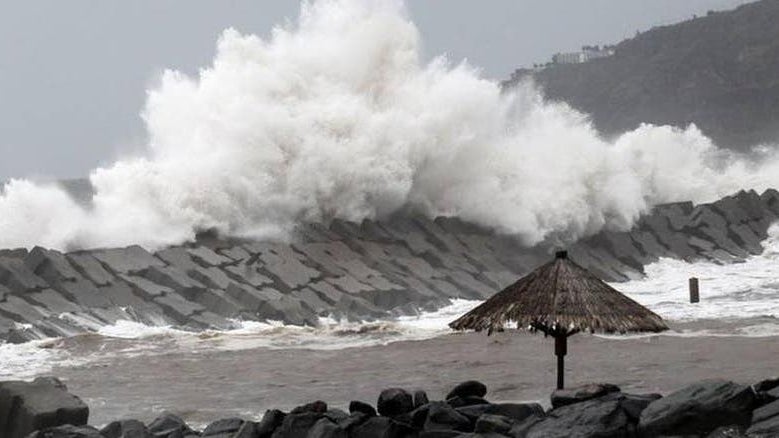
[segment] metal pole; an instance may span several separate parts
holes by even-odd
[[[564,389],[564,357],[567,353],[567,335],[563,334],[559,334],[555,336],[555,353],[557,357],[557,389]]]

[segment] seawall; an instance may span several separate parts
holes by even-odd
[[[0,339],[15,343],[52,336],[70,336],[124,319],[195,329],[230,328],[236,319],[279,320],[293,324],[316,324],[318,316],[327,315],[355,320],[374,319],[441,307],[453,298],[483,300],[545,261],[553,248],[541,245],[529,249],[513,238],[452,218],[404,218],[356,223],[334,221],[327,227],[320,224],[301,225],[290,242],[264,242],[203,235],[196,242],[151,253],[138,246],[64,253],[43,248],[0,250]],[[627,232],[605,231],[569,246],[570,258],[609,281],[623,281],[643,276],[643,267],[663,257],[733,263],[762,252],[761,242],[768,236],[768,228],[779,216],[779,192],[770,189],[762,194],[743,191],[708,204],[677,203],[658,206]]]

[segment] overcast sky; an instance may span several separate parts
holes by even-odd
[[[126,152],[140,149],[144,142],[144,129],[139,113],[144,103],[146,86],[166,67],[193,73],[210,62],[219,32],[228,27],[266,37],[274,24],[296,18],[299,6],[295,0],[4,0],[0,13],[0,180],[12,177],[60,178],[86,176],[94,166],[107,164]],[[614,43],[655,25],[672,23],[714,10],[729,9],[748,0],[410,0],[409,9],[423,36],[426,59],[446,52],[452,60],[468,59],[471,64],[481,67],[486,78],[504,79],[517,67],[548,60],[554,52],[574,50],[585,44]]]

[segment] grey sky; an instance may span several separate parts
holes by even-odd
[[[86,175],[95,166],[109,163],[122,154],[142,147],[145,132],[139,115],[148,85],[163,68],[174,68],[191,73],[210,62],[218,34],[227,26],[266,37],[273,25],[296,17],[299,5],[296,0],[7,0],[0,11],[0,180],[11,177],[61,178]],[[504,80],[514,68],[548,60],[554,52],[574,50],[585,44],[613,43],[656,25],[680,21],[710,10],[729,9],[748,0],[411,0],[408,7],[423,36],[426,58],[445,53],[453,60],[468,59],[470,63],[481,67],[485,76]]]

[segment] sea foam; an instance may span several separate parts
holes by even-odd
[[[744,158],[719,149],[694,126],[683,129],[645,125],[608,141],[599,137],[586,116],[563,103],[548,102],[530,82],[504,93],[497,82],[483,78],[477,67],[439,57],[423,63],[421,39],[402,2],[391,0],[323,0],[303,3],[298,22],[277,26],[267,40],[228,29],[220,36],[214,60],[194,77],[169,69],[149,91],[143,113],[149,139],[141,154],[92,171],[89,179],[95,190],[92,206],[80,206],[59,189],[18,179],[5,184],[0,195],[0,248],[40,245],[61,250],[139,244],[151,249],[192,239],[198,230],[213,229],[228,235],[283,239],[298,222],[379,218],[406,208],[431,216],[455,216],[518,236],[530,245],[544,240],[569,241],[605,228],[625,229],[654,204],[673,201],[709,201],[739,189],[779,187],[779,160],[774,149],[764,148],[760,157]]]

